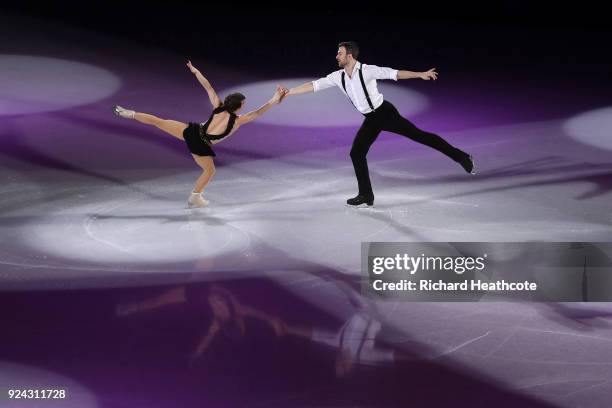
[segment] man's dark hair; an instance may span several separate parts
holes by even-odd
[[[346,49],[346,53],[348,54],[352,54],[353,58],[357,59],[359,55],[359,47],[357,43],[353,41],[349,41],[347,42],[340,42],[338,46],[339,47],[343,47]]]
[[[239,93],[233,93],[228,95],[225,99],[223,103],[228,112],[232,113],[236,111],[241,105],[242,101],[246,99],[246,98],[243,94]]]

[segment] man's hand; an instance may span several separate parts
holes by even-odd
[[[280,86],[277,86],[275,94],[273,95],[272,102],[277,103],[277,104],[281,102],[288,92],[289,91],[285,88],[279,85]]]
[[[436,80],[438,75],[437,71],[436,73],[436,68],[433,68],[429,70],[421,73],[420,78],[424,80]]]
[[[190,60],[188,60],[186,66],[187,64],[188,69],[190,70],[192,74],[195,74],[199,72],[199,70],[193,66]]]

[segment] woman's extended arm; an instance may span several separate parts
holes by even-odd
[[[191,72],[195,75],[198,81],[204,88],[208,94],[210,101],[214,108],[218,108],[221,104],[221,100],[217,95],[214,89],[208,80],[204,77],[200,71],[191,64],[191,61],[187,61],[187,66]]]
[[[241,116],[236,120],[236,124],[241,125],[249,122],[254,120],[263,114],[271,108],[273,104],[279,103],[282,98],[289,91],[284,88],[278,86],[272,98],[259,108],[246,114]]]

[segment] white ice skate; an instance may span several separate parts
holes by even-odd
[[[135,111],[126,109],[118,105],[113,108],[114,113],[118,116],[129,119],[134,119],[135,113]]]
[[[209,201],[204,199],[201,194],[202,193],[194,193],[192,192],[189,197],[188,200],[188,208],[199,208],[208,206],[209,202]]]

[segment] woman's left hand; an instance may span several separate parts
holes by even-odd
[[[276,91],[273,97],[273,101],[276,103],[280,103],[284,97],[285,97],[288,92],[289,91],[285,88],[279,85],[278,87],[277,85]]]
[[[195,74],[200,71],[199,70],[193,66],[190,60],[188,60],[186,65],[191,72],[191,73]]]

